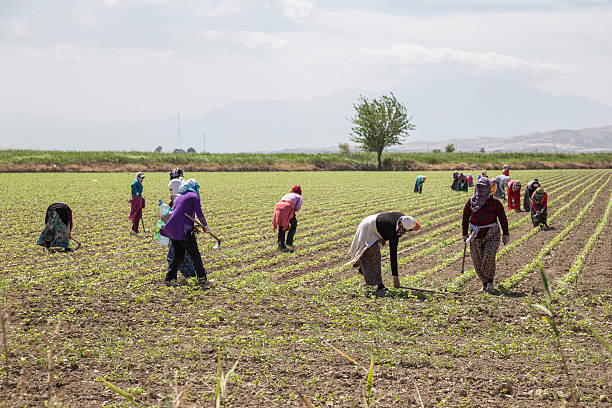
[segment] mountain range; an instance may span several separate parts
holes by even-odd
[[[223,152],[279,151],[287,149],[315,150],[349,141],[351,125],[348,118],[353,114],[353,105],[361,93],[371,97],[378,94],[356,90],[348,90],[325,97],[302,101],[287,101],[267,100],[231,103],[201,115],[180,120],[180,137],[177,116],[154,120],[90,120],[41,117],[24,113],[0,113],[0,148],[54,149],[69,150],[152,150],[161,145],[164,151],[192,147],[198,151]],[[479,145],[489,151],[549,149],[546,144],[533,143],[535,139],[545,141],[555,135],[555,148],[566,151],[609,150],[612,107],[600,102],[580,96],[556,95],[516,82],[499,79],[469,77],[442,81],[402,81],[390,89],[405,106],[416,128],[403,148],[407,150],[438,148],[448,142],[456,144],[460,151],[477,150]],[[580,129],[584,130],[559,130],[552,133],[532,133],[550,131],[554,129]]]

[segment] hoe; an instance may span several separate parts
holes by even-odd
[[[219,248],[221,244],[221,239],[220,239],[213,234],[212,232],[208,231],[208,235],[209,233],[217,242],[214,246],[215,249]],[[186,213],[185,212],[185,216],[201,227],[202,227],[203,230],[205,230],[204,225],[203,225],[197,220],[192,217]]]

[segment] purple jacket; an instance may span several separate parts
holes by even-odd
[[[201,204],[199,195],[193,192],[187,192],[176,197],[176,198],[173,204],[173,210],[169,220],[158,232],[162,235],[175,240],[185,240],[188,233],[194,229],[194,222],[184,215],[188,214],[194,218],[196,217],[205,219],[201,208]],[[203,225],[207,225],[206,221]]]

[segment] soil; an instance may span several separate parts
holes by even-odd
[[[262,272],[262,278],[251,287],[237,289],[243,275],[211,270],[211,276],[225,276],[212,291],[194,291],[191,283],[171,289],[161,286],[165,253],[144,239],[109,231],[83,216],[84,248],[73,253],[41,254],[40,248],[18,244],[37,237],[27,227],[20,233],[10,230],[6,218],[0,220],[10,252],[0,252],[3,270],[0,290],[7,316],[8,355],[0,373],[7,373],[7,382],[0,386],[0,407],[53,405],[72,407],[128,406],[128,401],[100,380],[104,379],[130,393],[142,406],[213,406],[219,358],[224,374],[237,362],[235,374],[229,379],[227,405],[242,407],[306,407],[309,400],[315,406],[363,407],[371,355],[375,360],[371,407],[548,407],[571,406],[569,388],[551,332],[529,304],[544,302],[538,271],[532,272],[513,289],[516,296],[493,296],[478,292],[478,278],[471,279],[460,294],[415,294],[408,291],[393,291],[390,297],[377,299],[364,296],[366,289],[350,267],[342,270],[328,280],[306,280],[302,286],[287,291],[271,290],[293,278],[339,266],[345,260],[335,259],[290,270],[291,265],[318,259],[330,251],[347,249],[338,244],[304,256],[284,256],[275,265],[247,273]],[[596,331],[610,338],[612,296],[612,222],[607,225],[587,259],[573,290],[555,304],[564,350],[583,407],[612,407],[612,374],[609,357],[599,341],[580,324],[586,319]],[[567,272],[603,215],[612,189],[612,179],[578,226],[544,259],[544,266],[553,286]],[[555,230],[539,232],[499,261],[497,283],[530,261],[555,236],[560,233],[592,197],[599,185],[586,185],[587,192],[554,221]],[[401,267],[400,276],[408,276],[432,267],[463,249],[460,241]],[[436,290],[457,276],[460,260],[418,282]],[[202,252],[206,263],[221,262],[223,255],[242,251],[245,244],[228,242],[227,252]],[[427,241],[401,247],[400,259],[435,243]],[[530,220],[510,233],[517,238],[533,228]],[[218,269],[248,267],[248,262],[236,260]],[[104,214],[113,222],[126,217],[107,210]],[[103,211],[108,202],[92,203],[93,210]],[[8,216],[24,208],[22,203],[14,203]],[[440,234],[445,239],[458,235],[455,229]],[[510,223],[527,213],[509,213]],[[348,217],[353,211],[348,205],[341,214]],[[341,285],[354,281],[347,293]],[[549,217],[563,204],[549,208]],[[333,212],[325,216],[335,222]]]

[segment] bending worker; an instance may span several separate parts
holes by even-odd
[[[511,210],[515,209],[519,212],[521,211],[520,206],[520,198],[521,180],[513,180],[508,183],[507,191],[508,201],[508,209]]]
[[[465,242],[470,244],[470,253],[475,270],[482,282],[482,290],[490,293],[494,292],[494,278],[496,270],[496,255],[500,242],[500,229],[497,221],[501,224],[504,245],[510,241],[507,217],[502,203],[496,198],[492,196],[492,181],[484,177],[477,181],[475,194],[466,202],[463,212],[462,227],[463,238]]]
[[[524,194],[523,201],[523,209],[527,212],[529,212],[531,207],[531,196],[532,198],[534,192],[541,186],[538,179],[536,178],[531,181],[527,183]]]
[[[294,249],[288,247],[293,247],[294,236],[297,228],[297,220],[294,214],[301,209],[302,203],[302,191],[300,185],[296,185],[292,188],[291,192],[284,195],[275,206],[273,218],[273,229],[279,228],[278,237],[278,249],[284,252],[293,252]],[[285,241],[285,233],[288,232]]]
[[[550,228],[547,223],[547,193],[542,187],[538,187],[535,191],[532,196],[531,201],[531,206],[530,211],[532,222],[535,227],[540,226],[541,229],[546,228],[546,229]]]
[[[387,290],[383,283],[381,269],[381,252],[380,247],[385,245],[386,241],[389,241],[391,268],[395,288],[400,288],[397,260],[397,249],[400,237],[404,235],[406,231],[419,231],[420,223],[410,216],[406,216],[399,212],[389,212],[370,215],[362,220],[354,236],[349,252],[351,259],[347,264],[357,268],[364,277],[367,286],[377,286],[377,290],[373,294],[377,296],[384,296]]]
[[[422,190],[423,184],[426,180],[426,176],[420,175],[418,176],[417,177],[415,183],[414,192],[417,193],[422,194]]]

